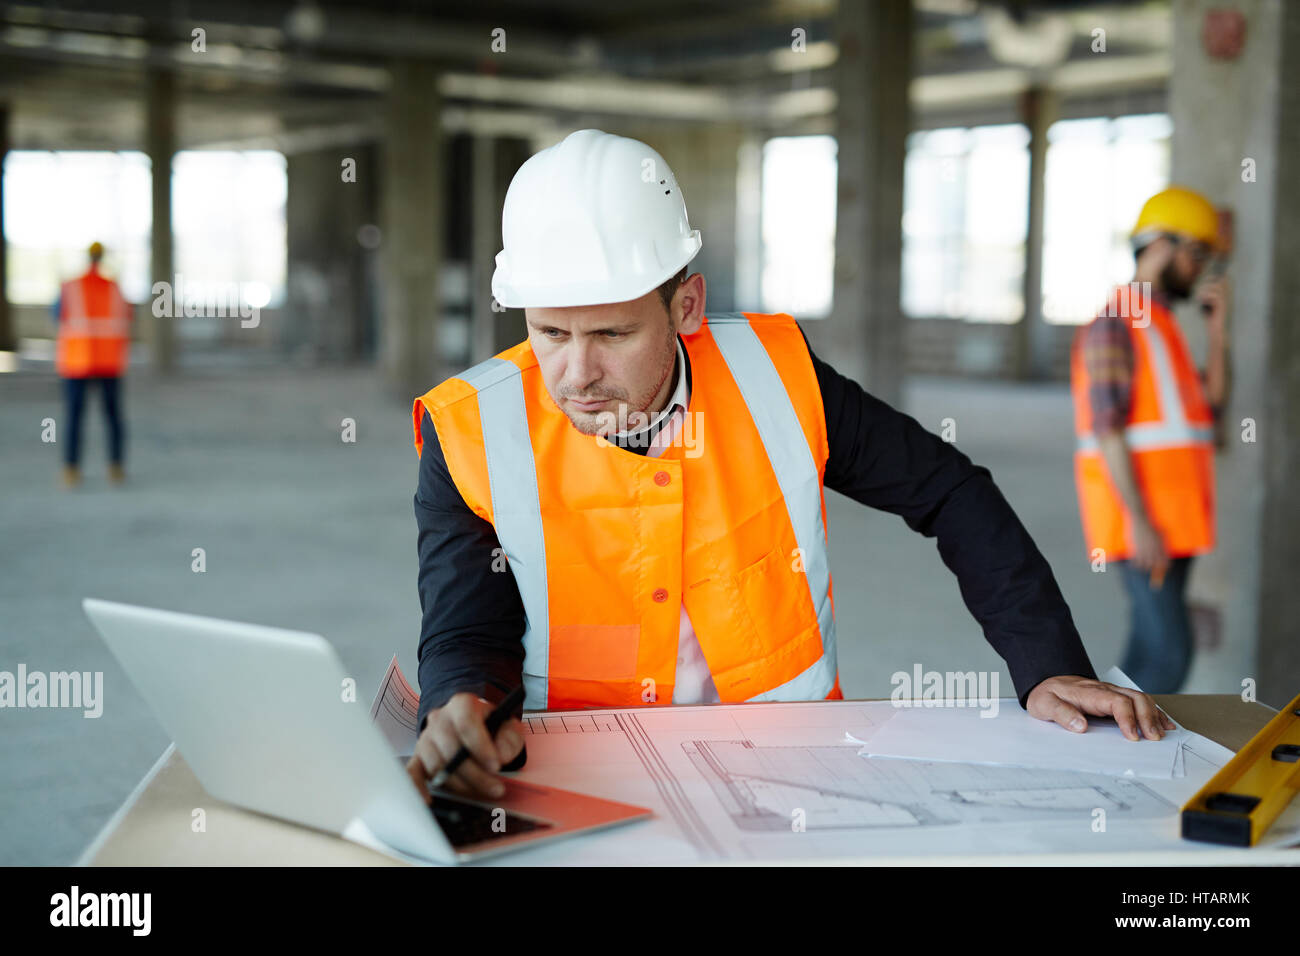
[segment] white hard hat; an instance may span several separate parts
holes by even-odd
[[[680,271],[702,248],[701,232],[691,229],[684,200],[669,166],[659,153],[641,141],[586,128],[570,134],[563,141],[530,157],[517,171],[505,196],[502,225],[504,248],[497,256],[491,287],[495,299],[505,307],[563,307],[628,301],[647,294]]]

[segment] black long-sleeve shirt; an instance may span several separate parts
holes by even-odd
[[[1049,565],[993,481],[990,472],[904,414],[876,398],[811,353],[824,407],[829,448],[823,484],[871,507],[901,516],[912,530],[936,539],[943,562],[956,575],[965,604],[1007,666],[1023,707],[1032,688],[1054,675],[1096,676]],[[456,692],[469,691],[496,704],[522,681],[524,608],[513,574],[493,571],[493,550],[501,546],[492,525],[469,509],[452,480],[433,424],[426,410],[421,426],[423,443],[414,507],[418,525],[419,585],[423,616],[419,646],[420,726],[429,710],[443,705]],[[626,452],[645,454],[634,445]]]

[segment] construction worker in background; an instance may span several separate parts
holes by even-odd
[[[57,321],[56,372],[63,380],[67,412],[65,427],[63,482],[70,487],[80,483],[79,458],[80,454],[81,420],[88,384],[97,382],[102,396],[108,429],[109,477],[113,483],[122,483],[125,478],[123,463],[125,434],[122,417],[120,380],[127,370],[131,311],[116,282],[101,274],[100,269],[105,247],[95,241],[88,249],[90,264],[86,274],[63,283],[55,311]]]
[[[502,305],[525,309],[529,339],[440,384],[413,402],[413,426],[421,473],[415,498],[423,621],[419,650],[420,734],[408,769],[419,790],[464,744],[472,755],[449,780],[451,788],[492,798],[502,792],[493,772],[518,768],[525,757],[520,720],[507,720],[494,740],[484,723],[493,706],[522,682],[528,710],[841,698],[822,486],[902,517],[915,531],[934,538],[982,632],[1007,663],[1021,706],[1034,716],[1082,733],[1086,714],[1113,715],[1130,739],[1157,739],[1174,726],[1146,695],[1098,681],[1051,570],[986,469],[814,356],[796,321],[786,314],[705,313],[705,277],[687,271],[703,240],[690,226],[679,186],[663,157],[641,141],[581,129],[523,163],[508,189],[492,293]]]
[[[1208,330],[1208,368],[1200,374],[1171,310],[1173,304],[1188,298],[1219,243],[1218,214],[1204,195],[1174,186],[1147,200],[1131,235],[1136,258],[1135,281],[1114,291],[1103,312],[1075,335],[1071,364],[1076,436],[1075,473],[1086,548],[1095,567],[1117,566],[1131,603],[1130,633],[1121,668],[1148,693],[1177,693],[1186,678],[1193,652],[1190,619],[1184,595],[1193,556],[1209,551],[1215,545],[1215,426],[1227,398],[1226,276],[1217,270],[1196,292]]]

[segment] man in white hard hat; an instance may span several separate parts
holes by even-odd
[[[1022,708],[1075,732],[1086,730],[1086,714],[1113,716],[1130,739],[1157,739],[1174,724],[1145,695],[1098,681],[1050,569],[985,469],[819,360],[791,316],[705,312],[705,279],[686,270],[702,244],[665,159],[644,142],[582,129],[523,163],[508,189],[492,293],[502,305],[526,310],[528,340],[440,384],[415,401],[412,420],[421,473],[415,498],[423,621],[419,647],[420,737],[408,770],[423,794],[428,780],[465,745],[472,755],[449,780],[451,789],[491,797],[502,793],[495,772],[519,768],[525,758],[522,724],[512,717],[493,738],[484,724],[494,705],[522,683],[528,710],[840,698],[822,487],[903,517],[915,531],[934,538],[974,617],[1008,666]]]

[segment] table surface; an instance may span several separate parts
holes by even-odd
[[[328,833],[313,830],[215,800],[206,793],[179,752],[170,746],[82,855],[78,865],[115,866],[232,865],[278,864],[348,866],[403,865],[398,861]],[[1173,853],[1013,855],[970,857],[877,857],[801,861],[846,865],[942,865],[946,863],[1019,865],[1103,865],[1300,863],[1300,850],[1207,847],[1206,853]],[[1237,695],[1152,695],[1161,708],[1187,728],[1237,752],[1276,712],[1261,704],[1242,701]],[[204,807],[207,831],[195,834],[190,827],[195,807]],[[782,860],[779,865],[798,865],[798,861]],[[527,853],[519,861],[527,864]]]

